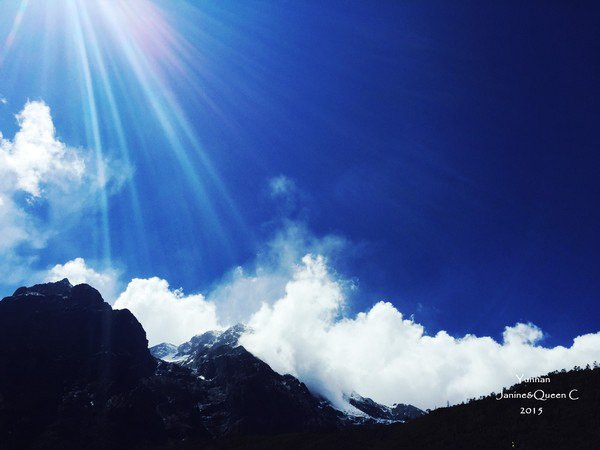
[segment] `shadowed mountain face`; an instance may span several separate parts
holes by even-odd
[[[397,404],[392,407],[385,406],[378,403],[369,398],[362,397],[356,393],[352,393],[347,399],[349,404],[366,414],[368,418],[372,418],[376,423],[389,424],[397,422],[404,422],[421,416],[425,414],[422,410],[411,405],[401,404]]]
[[[538,400],[518,398],[496,400],[494,395],[468,404],[438,409],[426,415],[410,405],[384,406],[354,393],[346,398],[355,410],[351,413],[335,410],[326,400],[312,394],[305,385],[291,375],[280,375],[236,343],[244,327],[236,326],[224,332],[207,332],[178,347],[162,343],[151,351],[167,361],[154,358],[148,349],[144,329],[128,310],[113,311],[96,290],[87,285],[72,286],[67,280],[18,289],[13,295],[0,301],[0,448],[70,449],[193,448],[375,448],[596,448],[600,438],[600,368],[550,374],[550,383],[523,383],[505,391],[510,394],[542,390],[551,393],[565,393],[576,390],[577,400],[563,399]],[[521,413],[525,407],[534,412],[541,406],[544,413]],[[407,424],[378,425],[412,419]]]
[[[236,436],[213,442],[202,442],[203,449],[226,450],[253,448],[264,450],[323,449],[420,449],[434,450],[525,449],[543,450],[554,449],[598,449],[600,440],[600,368],[587,369],[548,374],[549,382],[543,383],[534,382],[522,383],[504,391],[510,397],[497,400],[498,393],[464,404],[438,409],[404,424],[352,427],[324,433],[298,433],[273,436]],[[566,398],[557,397],[539,401],[534,398],[516,398],[517,394],[526,395],[530,392],[542,399],[540,390],[547,394],[565,394]],[[181,447],[192,449],[197,442],[190,442],[189,446]]]
[[[358,420],[332,408],[327,401],[312,394],[305,385],[290,375],[280,375],[236,343],[244,328],[238,325],[226,331],[205,333],[178,347],[163,344],[152,349],[159,358],[178,360],[178,364],[155,359],[148,349],[144,329],[128,310],[112,310],[96,290],[87,285],[72,286],[67,279],[59,282],[18,289],[13,295],[0,302],[0,448],[145,448],[151,446],[179,446],[184,442],[197,441],[208,442],[222,436],[337,430],[370,420],[366,415]]]
[[[161,344],[150,349],[154,356],[162,356],[167,361],[176,361],[177,366],[189,370],[203,382],[203,386],[208,393],[208,401],[198,406],[201,413],[216,425],[218,435],[262,433],[278,433],[284,431],[328,430],[337,429],[345,425],[347,421],[342,413],[332,408],[328,402],[311,394],[305,385],[291,375],[281,375],[272,370],[268,365],[237,344],[239,337],[246,330],[242,325],[237,325],[223,332],[210,331],[194,337],[189,341],[177,347],[170,344]]]
[[[72,286],[67,279],[59,282],[18,289],[13,295],[2,300],[0,306],[0,440],[8,445],[42,447],[65,439],[74,445],[87,434],[93,435],[108,432],[120,436],[120,417],[136,406],[126,397],[131,397],[142,379],[154,375],[157,363],[146,350],[147,342],[143,328],[129,311],[113,311],[96,290],[87,285]],[[136,431],[133,425],[131,434],[135,436]]]
[[[293,404],[293,423],[302,424],[302,428],[322,428],[336,419],[346,425],[387,424],[406,421],[420,416],[425,413],[412,405],[399,404],[389,407],[354,393],[346,397],[349,409],[345,411],[334,410],[328,401],[310,392],[306,386],[291,375],[281,375],[275,372],[265,363],[251,354],[237,343],[243,333],[248,331],[244,325],[238,324],[224,331],[210,331],[194,337],[189,341],[178,346],[165,343],[150,348],[151,353],[156,357],[191,369],[209,385],[213,385],[230,393],[229,403],[222,408],[243,419],[244,431],[251,432],[259,426],[256,420],[263,420],[253,411],[259,404],[263,408],[274,408],[270,411],[264,411],[268,423],[263,424],[259,427],[264,430],[270,427],[274,430],[291,427],[281,422],[286,419],[279,414]],[[272,402],[266,405],[261,400],[268,396]],[[320,413],[315,415],[315,407]]]

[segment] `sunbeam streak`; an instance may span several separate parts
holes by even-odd
[[[172,149],[181,166],[182,171],[200,199],[203,208],[207,209],[207,219],[212,222],[212,227],[221,237],[222,241],[228,245],[228,239],[223,233],[213,206],[213,200],[206,195],[206,189],[202,180],[205,177],[216,185],[234,217],[241,223],[241,219],[224,187],[189,126],[186,118],[168,84],[161,79],[161,69],[149,58],[142,47],[143,39],[135,40],[135,34],[124,31],[130,29],[127,25],[133,25],[134,31],[140,27],[140,22],[136,23],[137,12],[142,10],[147,12],[142,16],[141,23],[153,29],[156,23],[159,30],[166,26],[158,14],[154,5],[144,0],[137,0],[136,10],[129,4],[120,4],[121,10],[117,13],[112,5],[105,3],[99,3],[104,22],[118,41],[119,47],[123,52],[142,89],[147,102],[169,141]],[[203,166],[203,178],[194,169],[187,148],[192,148],[201,159]],[[144,18],[149,18],[152,23],[145,23]],[[181,63],[175,61],[174,65],[177,69]]]
[[[176,30],[174,15],[148,0],[118,1],[80,0],[65,0],[30,2],[23,0],[16,8],[9,32],[0,51],[0,69],[7,56],[17,48],[39,48],[42,54],[40,92],[43,98],[57,86],[53,83],[57,64],[68,64],[68,79],[62,80],[79,88],[78,118],[84,131],[82,144],[93,152],[98,180],[106,179],[104,161],[118,159],[133,170],[140,164],[156,173],[173,169],[162,161],[174,162],[177,166],[176,181],[188,185],[191,195],[179,204],[177,220],[196,222],[201,235],[200,245],[213,247],[218,241],[219,251],[233,262],[236,258],[231,243],[231,230],[251,243],[253,238],[210,155],[210,149],[203,145],[202,125],[191,121],[189,113],[199,108],[228,123],[203,85],[203,79],[211,79],[209,59]],[[115,244],[111,235],[113,217],[109,195],[103,186],[97,207],[100,214],[94,238],[97,257],[110,265]],[[141,180],[125,176],[130,205],[128,226],[132,235],[146,236],[148,232],[139,194]],[[3,76],[20,77],[23,70],[22,63],[12,58]],[[136,245],[140,255],[147,255],[147,241],[139,238]],[[188,7],[184,10],[204,18],[200,9]],[[34,33],[24,33],[24,29],[36,28]],[[190,93],[193,97],[183,98],[181,93]],[[196,73],[202,73],[203,77],[191,77]],[[230,124],[232,135],[237,132]]]
[[[107,70],[105,62],[100,49],[96,31],[92,24],[86,8],[82,7],[82,2],[77,1],[78,11],[80,17],[83,24],[83,31],[88,37],[83,40],[89,46],[94,62],[98,69],[98,74],[100,78],[100,87],[109,107],[112,126],[116,135],[120,156],[125,161],[127,168],[132,165],[125,136],[125,132],[112,85],[112,82]],[[127,178],[131,205],[133,214],[132,217],[135,223],[135,228],[146,235],[137,188],[132,178]],[[147,249],[143,248],[143,253],[147,258]],[[146,248],[145,241],[139,243]]]
[[[11,28],[6,38],[5,39],[4,44],[0,52],[0,66],[1,68],[6,57],[9,53],[15,42],[15,40],[21,26],[22,21],[29,2],[29,0],[21,0],[20,4],[18,8]]]
[[[87,113],[84,115],[86,123],[86,131],[92,143],[95,152],[97,176],[103,185],[106,179],[102,141],[99,128],[98,111],[94,89],[94,85],[80,18],[80,1],[69,3],[70,9],[70,17],[73,24],[74,37],[79,56],[80,68],[83,76],[84,84],[84,97],[86,101]],[[111,252],[108,201],[106,191],[102,185],[100,193],[100,205],[102,221],[100,230],[101,236],[103,258],[108,265],[111,260]]]

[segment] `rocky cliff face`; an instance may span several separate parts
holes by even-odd
[[[188,442],[213,442],[217,437],[339,430],[355,424],[391,422],[401,420],[392,409],[355,395],[352,401],[361,416],[352,416],[335,409],[324,399],[314,395],[295,377],[276,373],[265,363],[237,344],[244,327],[240,325],[225,331],[204,333],[177,347],[164,343],[149,350],[145,332],[134,316],[128,310],[113,310],[95,289],[85,284],[73,286],[66,280],[20,289],[0,302],[0,448],[79,449],[178,447]]]
[[[190,369],[202,382],[209,394],[209,402],[199,406],[207,421],[215,425],[217,434],[224,435],[239,433],[278,433],[286,431],[298,431],[336,429],[344,426],[344,416],[325,401],[313,395],[304,384],[291,375],[281,375],[272,370],[268,365],[237,344],[238,339],[243,330],[243,326],[238,325],[223,332],[207,332],[178,347],[175,353],[167,355],[166,359],[176,361],[178,365]],[[153,355],[160,351],[161,346],[151,348]]]
[[[344,425],[337,412],[317,399],[295,378],[278,374],[241,347],[227,345],[235,330],[218,336],[220,345],[210,345],[217,337],[209,334],[195,340],[190,349],[189,365],[178,365],[158,360],[149,353],[144,329],[128,310],[113,310],[93,287],[86,285],[72,286],[67,279],[59,282],[18,289],[13,295],[0,302],[0,448],[131,448],[173,444],[190,439],[211,439],[226,435],[336,429]],[[165,345],[163,352],[168,353],[171,348]]]
[[[220,407],[229,412],[229,417],[238,417],[235,421],[240,429],[286,430],[291,428],[303,430],[370,424],[388,424],[408,421],[425,413],[412,405],[397,404],[392,407],[379,404],[356,393],[346,396],[348,407],[344,412],[334,409],[330,402],[309,391],[306,386],[293,376],[278,374],[262,361],[251,354],[238,344],[239,337],[247,331],[244,325],[238,324],[224,331],[210,331],[194,337],[189,341],[178,346],[166,343],[152,347],[150,351],[155,357],[189,368],[209,385],[217,386],[217,390],[230,392],[230,399],[236,399]],[[271,398],[270,402],[265,402],[264,398]],[[220,401],[217,397],[215,404]]]
[[[67,279],[59,282],[18,289],[14,294],[0,301],[0,430],[1,441],[10,447],[31,446],[45,447],[55,442],[71,442],[74,447],[88,434],[97,435],[107,432],[120,436],[119,428],[128,428],[118,417],[134,404],[125,400],[140,384],[141,380],[154,374],[158,362],[147,351],[146,335],[141,325],[129,311],[113,311],[96,290],[87,285],[72,286]]]

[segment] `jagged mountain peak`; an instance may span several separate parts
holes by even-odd
[[[169,362],[173,362],[184,363],[200,350],[203,350],[217,346],[224,345],[232,347],[236,347],[242,334],[248,330],[247,326],[239,323],[224,330],[211,330],[195,336],[188,341],[178,346],[166,342],[153,346],[149,349],[152,355],[159,359]]]
[[[144,379],[154,373],[157,363],[148,352],[145,331],[129,310],[112,310],[96,289],[84,284],[73,286],[66,280],[20,288],[13,295],[0,300],[0,359],[3,363],[0,376],[0,447],[13,448],[59,448],[53,439],[64,441],[75,439],[76,444],[64,448],[81,448],[76,431],[81,428],[91,433],[98,433],[93,427],[107,427],[115,432],[118,423],[112,419],[98,419],[96,415],[100,411],[116,413],[127,408],[122,399]],[[69,430],[67,434],[56,430]]]
[[[151,347],[150,351],[153,356],[159,359],[164,359],[170,355],[175,354],[177,351],[178,346],[165,342],[152,347]]]
[[[237,324],[225,330],[217,330],[209,331],[193,337],[189,341],[178,346],[166,343],[159,344],[150,348],[151,354],[157,358],[169,362],[176,363],[181,366],[191,368],[203,380],[219,377],[237,378],[238,372],[245,373],[261,372],[266,377],[272,377],[266,373],[273,372],[268,365],[239,345],[239,339],[249,328],[242,324]],[[348,423],[360,424],[367,423],[389,423],[402,422],[424,414],[421,410],[410,405],[395,405],[391,407],[380,404],[355,392],[344,396],[346,407],[342,408],[339,413],[342,420]],[[310,393],[304,384],[291,375],[287,374],[282,375],[276,374],[279,378],[277,383],[287,386],[289,390],[291,385],[317,400],[322,407],[333,408],[332,403],[316,394]],[[219,364],[214,363],[218,358]]]
[[[247,328],[239,324],[225,330],[211,331],[196,336],[180,346],[164,343],[152,348],[152,358],[142,326],[128,310],[112,310],[97,290],[85,284],[73,286],[67,279],[20,289],[0,302],[0,361],[7,361],[0,371],[0,442],[12,448],[143,448],[158,444],[177,444],[186,439],[210,439],[229,435],[334,430],[369,421],[354,419],[333,408],[329,402],[309,391],[306,385],[291,375],[281,375],[237,343]]]
[[[31,298],[35,298],[48,304],[50,307],[57,306],[56,300],[70,300],[70,303],[60,303],[62,307],[68,306],[71,307],[98,307],[106,309],[111,307],[104,301],[99,291],[87,284],[72,285],[68,279],[65,278],[59,281],[39,284],[29,287],[21,287],[16,290],[13,295],[3,300],[14,301],[24,297]]]
[[[59,281],[39,284],[29,287],[24,286],[17,289],[12,296],[15,297],[33,295],[57,295],[62,296],[67,295],[72,291],[73,286],[67,278],[65,278]]]
[[[344,399],[350,405],[374,420],[380,423],[386,423],[403,422],[426,414],[421,410],[411,405],[401,404],[395,404],[391,407],[386,405],[380,404],[368,397],[364,397],[354,391],[348,395],[344,395]]]

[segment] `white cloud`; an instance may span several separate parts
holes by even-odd
[[[146,332],[150,346],[163,342],[169,342],[177,345],[189,340],[192,336],[207,331],[221,328],[218,323],[215,305],[211,302],[205,300],[204,295],[198,294],[185,296],[181,289],[171,290],[167,281],[154,277],[147,279],[133,279],[114,304],[115,309],[129,309],[142,324]]]
[[[51,268],[45,275],[45,282],[59,281],[66,278],[74,285],[85,283],[90,285],[97,289],[106,301],[111,303],[116,299],[118,278],[118,272],[113,269],[109,269],[103,272],[98,272],[87,266],[84,258],[77,258],[64,264],[58,264]]]
[[[246,267],[237,267],[223,278],[207,295],[208,300],[212,301],[217,307],[219,318],[225,326],[247,321],[260,307],[263,303],[270,304],[281,298],[285,291],[286,284],[293,276],[295,265],[299,262],[306,252],[328,255],[334,257],[343,249],[348,249],[348,243],[343,239],[337,236],[331,235],[320,238],[313,236],[305,227],[300,224],[288,221],[257,256],[255,261]]]
[[[15,178],[16,188],[25,192],[34,197],[40,197],[42,193],[42,183],[60,185],[64,188],[70,183],[77,183],[81,181],[86,165],[77,150],[68,147],[57,139],[49,107],[44,102],[28,102],[22,111],[16,117],[20,128],[12,141],[3,139],[0,142],[0,165],[5,176],[11,176]]]
[[[503,341],[507,344],[513,345],[524,344],[535,344],[543,338],[543,331],[531,323],[525,324],[519,323],[513,327],[506,327],[506,328],[503,334]]]
[[[6,98],[2,97],[0,97],[0,103],[4,105],[8,104],[8,100]]]
[[[458,402],[489,393],[518,382],[516,375],[537,376],[553,370],[587,364],[600,358],[600,333],[578,336],[570,347],[545,348],[539,345],[544,332],[531,323],[519,323],[504,328],[502,343],[489,337],[469,335],[455,338],[443,330],[429,335],[421,324],[407,318],[390,303],[381,302],[354,316],[347,315],[348,284],[331,270],[324,255],[333,255],[344,246],[344,241],[334,237],[316,239],[301,226],[289,223],[257,258],[254,266],[235,269],[207,294],[184,295],[182,291],[170,289],[167,281],[157,278],[133,279],[115,303],[114,308],[129,308],[143,325],[151,345],[165,341],[179,344],[204,331],[221,328],[240,321],[249,324],[252,331],[242,337],[242,345],[277,371],[295,375],[313,390],[322,394],[341,407],[344,403],[342,395],[354,391],[386,404],[401,402],[427,408]],[[57,278],[63,275],[93,284],[105,282],[108,271],[98,273],[87,267],[81,258],[50,270]],[[302,255],[307,248],[313,254]]]
[[[343,405],[342,394],[354,391],[383,403],[404,402],[425,408],[443,405],[447,401],[456,402],[492,392],[516,383],[516,375],[537,376],[552,370],[586,364],[600,359],[600,333],[577,337],[571,347],[546,348],[534,345],[543,335],[535,325],[519,323],[505,328],[503,344],[488,337],[465,336],[457,339],[442,331],[430,337],[421,325],[405,318],[391,303],[381,302],[352,318],[341,317],[345,301],[342,286],[330,273],[322,257],[307,255],[296,269],[292,279],[287,283],[284,296],[272,305],[264,304],[248,323],[254,331],[242,337],[242,345],[281,373],[291,373],[339,405]]]
[[[129,309],[142,324],[146,332],[150,345],[166,342],[180,344],[188,340],[193,336],[208,331],[222,328],[217,321],[217,311],[214,303],[205,299],[201,294],[185,295],[181,289],[171,290],[167,281],[156,277],[145,279],[135,278],[129,282],[125,290],[118,294],[119,272],[111,267],[100,272],[87,265],[83,258],[76,258],[63,264],[58,264],[39,276],[44,282],[57,281],[67,278],[73,284],[87,283],[97,289],[106,301],[113,304],[113,309]]]
[[[91,157],[88,152],[68,146],[57,138],[50,108],[42,100],[27,103],[16,117],[19,128],[12,140],[5,138],[0,131],[0,237],[0,276],[4,283],[20,282],[29,271],[25,267],[33,262],[32,256],[36,250],[45,246],[50,238],[76,224],[82,214],[90,211],[99,204],[98,195],[119,187],[123,177],[129,175],[130,171],[113,163]],[[19,272],[10,268],[20,266]]]

